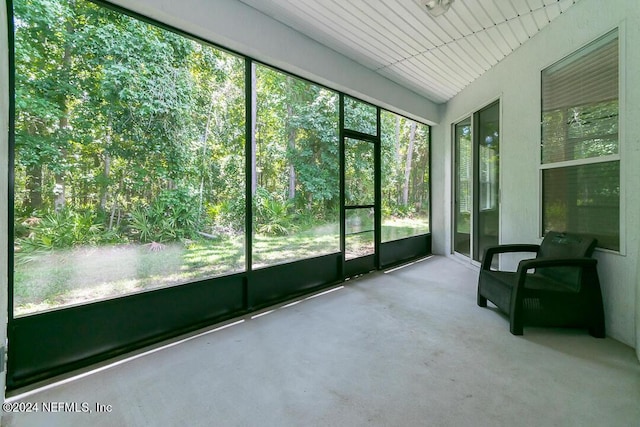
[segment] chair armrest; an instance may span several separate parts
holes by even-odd
[[[597,264],[597,260],[593,258],[581,257],[577,258],[540,258],[521,260],[518,266],[518,272],[522,271],[526,272],[527,270],[545,267],[581,267],[594,266]]]
[[[539,258],[523,260],[519,262],[517,271],[516,292],[520,289],[523,288],[527,277],[527,271],[532,269],[550,267],[577,267],[583,270],[596,270],[597,260],[593,258],[583,257],[576,258]]]
[[[482,262],[482,270],[490,270],[491,265],[494,254],[506,253],[513,252],[532,252],[538,254],[541,245],[533,244],[504,244],[502,245],[490,246],[485,248],[484,254]]]

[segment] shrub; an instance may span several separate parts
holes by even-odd
[[[383,215],[387,216],[391,216],[399,218],[403,218],[412,217],[415,213],[415,208],[412,204],[406,205],[390,201],[384,201],[382,208]]]
[[[67,248],[82,245],[94,245],[121,241],[122,239],[116,231],[105,230],[104,223],[97,213],[90,211],[74,211],[70,209],[63,209],[57,212],[49,212],[41,218],[31,217],[20,222],[16,227],[23,236],[15,240],[19,249],[27,252],[35,250],[47,250]]]
[[[254,214],[256,229],[258,233],[269,235],[276,235],[280,236],[288,234],[296,229],[293,223],[289,212],[292,206],[288,200],[280,200],[263,188],[258,188],[254,197]]]
[[[215,205],[208,207],[207,211],[207,215],[212,224],[211,225],[211,229],[227,230],[225,234],[232,234],[240,232],[245,229],[245,200],[243,197],[239,197],[223,201]]]
[[[158,242],[168,242],[184,238],[192,238],[196,235],[197,203],[185,190],[165,190],[158,195],[150,205],[133,209],[129,216],[129,227],[132,237],[143,243]]]

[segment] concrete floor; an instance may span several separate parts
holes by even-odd
[[[434,257],[388,273],[379,272],[345,283],[344,287],[240,321],[232,326],[198,335],[103,367],[97,372],[17,397],[11,401],[36,403],[57,402],[88,404],[92,413],[42,413],[4,414],[3,425],[18,426],[392,426],[640,426],[640,365],[632,349],[614,340],[592,338],[583,330],[526,328],[523,337],[509,334],[507,318],[496,311],[475,306],[477,271],[450,258]],[[96,412],[96,404],[111,405],[111,412]]]

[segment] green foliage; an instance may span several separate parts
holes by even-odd
[[[163,243],[186,238],[193,238],[196,233],[197,208],[194,198],[185,191],[181,190],[166,190],[161,193],[149,206],[135,208],[129,215],[129,226],[131,237],[143,243],[157,242]]]
[[[429,127],[389,112],[383,111],[381,115],[382,165],[382,193],[383,213],[384,217],[405,218],[427,214],[429,207]]]
[[[76,212],[69,209],[64,209],[60,211],[48,213],[41,218],[32,217],[22,221],[18,231],[23,237],[16,238],[16,245],[20,252],[31,252],[35,250],[47,250],[69,248],[82,245],[95,245],[122,241],[121,237],[114,231],[104,230],[103,221],[95,212],[85,211]]]
[[[235,225],[244,221],[236,208],[244,193],[244,60],[85,0],[16,0],[14,4],[16,52],[16,149],[15,154],[16,214],[37,217],[38,213],[64,208],[70,212],[93,211],[100,217],[103,231],[122,227],[128,218],[142,231],[131,230],[144,240],[160,237],[164,240],[192,235],[194,231],[192,208],[198,208],[197,219],[202,226],[211,226],[204,210],[206,206],[227,206],[232,209],[219,215]],[[181,197],[189,205],[181,208],[178,201],[169,199],[169,188],[200,188],[200,200]],[[63,247],[70,236],[61,236],[50,242],[40,242],[45,246]],[[16,236],[23,235],[17,222]]]
[[[48,300],[53,306],[85,287],[133,289],[244,269],[247,181],[245,147],[256,153],[257,166],[250,173],[255,194],[253,202],[254,261],[267,264],[338,250],[340,208],[339,93],[258,64],[256,70],[255,140],[245,133],[246,108],[245,77],[247,72],[244,59],[86,0],[14,0],[15,48],[15,115],[14,212],[17,219],[14,227],[16,252],[15,295],[37,305]],[[409,181],[403,179],[411,121],[387,118],[391,133],[383,131],[383,193],[392,215],[405,216],[427,205],[428,127],[416,131]],[[373,191],[372,151],[350,153],[354,186],[348,190],[355,195]],[[347,98],[347,127],[372,134],[376,131],[376,107]],[[409,187],[408,200],[400,200],[402,186]],[[401,124],[398,139],[392,132],[396,123]],[[82,248],[123,243],[117,247]]]
[[[383,215],[392,217],[401,218],[405,218],[412,217],[415,213],[415,207],[410,205],[405,205],[397,203],[394,201],[383,203]]]
[[[285,193],[295,209],[302,212],[315,211],[324,211],[323,217],[327,217],[332,206],[337,206],[339,201],[339,137],[338,126],[339,118],[337,93],[321,87],[259,65],[256,69],[257,101],[257,120],[256,145],[259,180],[258,184],[277,198]]]
[[[287,235],[298,228],[293,223],[290,213],[291,205],[290,201],[277,198],[263,188],[258,188],[254,197],[254,219],[257,233],[280,236]]]
[[[217,204],[209,207],[208,211],[208,215],[213,225],[213,229],[224,230],[225,234],[234,235],[242,232],[245,227],[245,211],[246,209],[244,197],[227,200],[224,200]]]
[[[376,129],[376,107],[372,105],[364,103],[347,96],[345,99],[345,128],[371,135],[376,135],[377,130]]]
[[[618,153],[618,99],[599,103],[567,108],[545,111],[542,118],[542,160],[546,163],[606,156]]]

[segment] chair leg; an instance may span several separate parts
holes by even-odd
[[[596,338],[605,338],[606,335],[605,328],[604,312],[601,295],[598,288],[598,293],[594,298],[592,314],[591,315],[592,321],[589,330],[590,335]]]
[[[604,323],[600,323],[598,324],[592,325],[589,329],[589,331],[590,335],[596,338],[605,338],[606,336]]]
[[[510,325],[510,332],[514,335],[523,335],[523,328],[522,324],[516,324],[513,322],[511,322]]]
[[[480,294],[479,290],[478,289],[477,296],[477,305],[480,307],[487,307],[487,299]]]
[[[523,323],[521,309],[522,309],[521,305],[516,304],[512,304],[511,311],[509,316],[510,324],[510,332],[514,335],[523,335]]]

